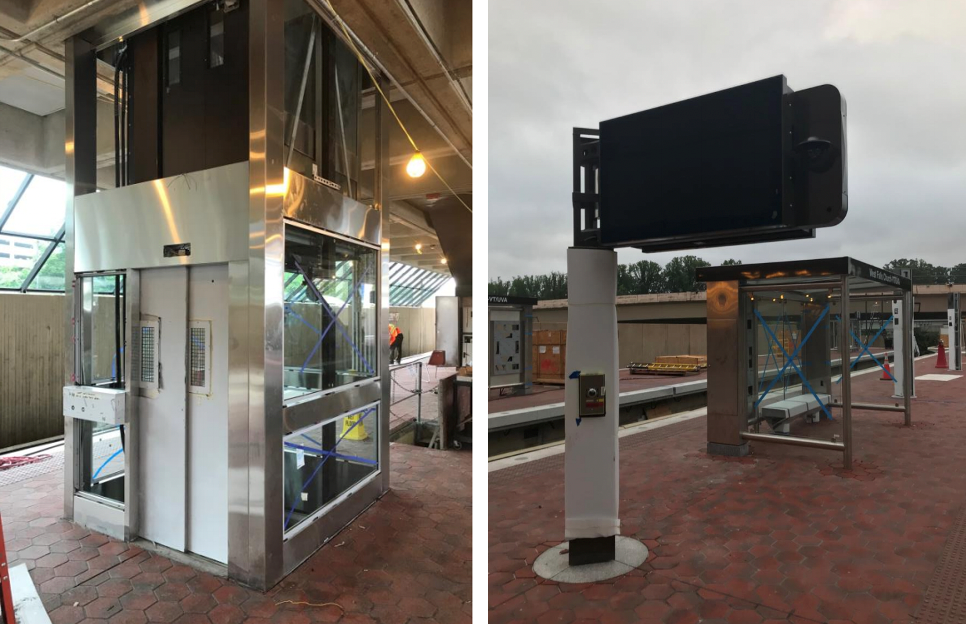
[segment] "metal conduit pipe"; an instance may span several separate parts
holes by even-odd
[[[756,441],[781,443],[809,448],[815,448],[845,452],[845,445],[842,443],[798,437],[759,433],[745,432],[740,432],[740,438]]]
[[[413,98],[376,58],[376,57],[352,30],[340,17],[331,13],[324,0],[309,0],[311,4],[339,38],[343,38],[339,23],[343,24],[346,30],[353,38],[353,43],[366,58],[366,60],[391,82],[394,87],[401,92],[414,108],[453,151],[459,159],[472,171],[472,165],[468,160],[429,116],[416,102]],[[376,97],[380,97],[377,91]]]
[[[22,35],[12,38],[5,37],[0,38],[0,42],[18,43],[22,43],[31,39],[39,33],[63,21],[75,16],[92,7],[105,1],[106,0],[89,0],[88,2],[71,10],[64,14],[56,17],[52,20]]]
[[[854,409],[857,409],[894,412],[905,412],[905,406],[867,403],[860,403],[852,402],[850,406]],[[841,403],[836,402],[829,404],[829,407],[843,408],[845,406]]]

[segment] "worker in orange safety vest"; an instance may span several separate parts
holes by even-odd
[[[390,365],[394,363],[400,364],[404,337],[403,332],[395,324],[390,324],[389,329],[390,346],[389,361]]]

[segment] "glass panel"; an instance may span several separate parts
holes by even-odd
[[[38,259],[52,243],[28,238],[0,236],[0,288],[20,288]]]
[[[355,485],[378,470],[378,445],[379,417],[377,404],[349,412],[325,423],[313,426],[287,436],[283,442],[284,472],[284,531],[290,530],[320,510]]]
[[[305,230],[288,223],[286,227],[284,353],[284,396],[286,401],[319,390],[325,390],[377,376],[376,303],[377,250],[336,238]]]
[[[209,15],[209,68],[215,68],[224,64],[225,59],[224,18],[224,12],[213,5]]]
[[[59,242],[56,249],[50,256],[36,276],[34,280],[28,287],[31,290],[54,291],[63,291],[65,286],[65,245]]]
[[[82,327],[82,365],[81,384],[86,385],[94,385],[112,387],[121,387],[123,382],[124,324],[125,320],[124,289],[124,275],[98,275],[82,277],[82,299],[83,312]],[[89,331],[89,335],[83,334]]]
[[[39,236],[53,237],[64,224],[66,205],[66,185],[62,181],[38,176],[34,176],[4,227],[4,231]]]
[[[332,165],[330,175],[331,180],[340,184],[344,195],[358,197],[358,128],[361,103],[360,78],[360,67],[355,55],[338,39],[335,43],[334,83],[336,100],[330,110],[329,126],[332,130],[329,145],[329,161]]]
[[[2,214],[27,176],[27,174],[7,167],[0,166],[0,214]]]
[[[286,0],[284,89],[285,107],[285,148],[292,146],[293,136],[295,150],[311,160],[305,161],[292,160],[286,164],[291,168],[311,178],[313,174],[311,162],[315,157],[317,99],[316,95],[317,49],[320,44],[318,17],[302,0]],[[285,153],[288,160],[288,148]]]
[[[180,31],[174,30],[167,35],[167,46],[166,63],[165,67],[166,71],[166,83],[167,87],[174,86],[180,84]]]
[[[74,421],[83,425],[83,437],[82,444],[85,451],[85,469],[82,478],[82,491],[94,494],[124,503],[124,467],[123,444],[123,428],[118,426],[80,421]]]

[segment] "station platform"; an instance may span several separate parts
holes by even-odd
[[[488,430],[495,431],[562,418],[564,413],[564,385],[534,384],[530,394],[516,394],[501,396],[499,390],[491,389],[488,395]],[[645,375],[631,374],[628,369],[623,368],[619,370],[620,407],[707,392],[707,370],[684,376]],[[777,366],[766,367],[766,356],[759,356],[762,377],[769,381],[784,363],[780,359]],[[871,353],[881,360],[883,355],[891,356],[893,351],[880,348],[870,348]],[[861,361],[864,366],[873,365],[871,358],[865,355]],[[841,359],[833,355],[832,366],[838,367]],[[860,350],[855,348],[850,356],[854,359]],[[793,379],[796,374],[789,368]]]
[[[840,453],[783,445],[751,443],[752,455],[742,458],[711,457],[705,452],[706,420],[701,411],[639,426],[639,434],[623,428],[620,440],[622,534],[642,540],[650,550],[647,562],[626,576],[594,584],[567,585],[536,578],[531,567],[537,555],[563,541],[564,507],[563,453],[544,450],[494,462],[489,473],[489,621],[493,624],[532,622],[658,622],[670,624],[768,622],[859,624],[966,622],[966,414],[966,382],[962,373],[935,369],[935,355],[917,359],[917,376],[949,373],[948,381],[917,380],[912,427],[903,427],[903,414],[853,409],[854,470],[844,472]],[[853,376],[853,402],[889,403],[893,386],[873,371]],[[819,424],[795,423],[792,434],[825,438],[841,430],[840,423],[823,418]]]
[[[398,624],[408,622],[466,623],[471,621],[471,453],[451,451],[441,452],[403,444],[391,445],[392,489],[281,583],[265,594],[133,545],[119,542],[63,520],[63,463],[52,449],[50,459],[19,468],[21,479],[10,470],[0,472],[0,505],[10,566],[25,563],[53,624],[104,623],[118,624],[151,622],[189,624],[236,624],[244,621],[306,624],[311,621],[326,622]]]

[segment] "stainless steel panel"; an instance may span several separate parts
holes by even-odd
[[[784,444],[828,450],[843,451],[847,447],[842,443],[838,443],[829,441],[789,436],[769,434],[742,432],[741,437],[743,439]]]
[[[201,4],[206,0],[140,0],[137,4],[99,19],[98,23],[85,31],[79,36],[99,49],[113,43],[120,37],[127,37],[160,22],[171,18],[197,5]]]
[[[283,409],[283,435],[287,435],[297,430],[326,421],[349,412],[355,408],[381,400],[383,394],[381,381],[377,380],[341,389],[332,393],[314,394],[294,404],[288,406]]]
[[[912,405],[911,400],[915,391],[914,387],[915,373],[914,369],[915,365],[914,349],[913,345],[914,337],[914,311],[913,294],[911,290],[903,292],[902,300],[902,317],[905,321],[905,327],[902,331],[903,359],[904,357],[903,368],[904,422],[906,426],[912,425]]]
[[[250,226],[241,207],[249,202],[249,163],[242,162],[212,169],[185,174],[86,195],[76,199],[74,270],[79,272],[219,263],[247,259]],[[191,243],[191,256],[164,258],[163,245]]]
[[[283,282],[284,260],[283,212],[284,184],[283,155],[284,0],[249,0],[249,111],[250,163],[247,199],[249,208],[246,235],[248,243],[248,358],[249,378],[248,401],[248,538],[242,543],[229,544],[229,569],[235,568],[233,550],[248,547],[248,571],[242,581],[263,591],[282,578],[282,541],[283,521],[282,454]]]
[[[381,211],[375,207],[364,204],[344,195],[339,191],[314,181],[294,171],[285,169],[285,191],[283,209],[285,217],[332,232],[378,245],[381,243]]]
[[[229,263],[229,291],[228,314],[229,335],[228,356],[229,361],[228,396],[228,529],[229,550],[228,555],[228,573],[231,578],[247,582],[250,568],[248,504],[249,481],[248,476],[249,429],[248,399],[249,376],[248,359],[250,340],[248,334],[250,313],[260,315],[260,311],[250,310],[249,301],[248,260]]]
[[[707,299],[708,326],[707,331],[708,373],[707,387],[708,399],[707,442],[737,446],[743,444],[739,433],[745,429],[748,415],[746,400],[747,371],[745,354],[747,349],[743,328],[739,326],[742,321],[738,282],[712,282],[708,284]]]
[[[375,149],[374,153],[375,163],[373,191],[373,203],[378,212],[381,223],[380,227],[381,271],[379,276],[378,289],[380,300],[379,312],[376,325],[379,338],[378,368],[380,372],[382,396],[379,412],[379,461],[381,480],[377,478],[378,490],[371,493],[361,493],[358,497],[362,504],[371,497],[380,496],[390,489],[390,405],[389,340],[388,331],[390,300],[389,275],[390,253],[389,226],[389,143],[393,121],[384,100],[378,99],[375,113]],[[382,93],[389,93],[389,81],[381,76],[377,76]]]
[[[852,425],[851,402],[851,367],[844,365],[851,359],[850,344],[850,320],[849,275],[844,275],[841,279],[841,317],[843,321],[839,323],[840,329],[840,357],[842,362],[841,393],[841,400],[843,413],[842,417],[844,456],[843,462],[845,470],[850,470],[852,466]]]
[[[380,456],[381,471],[369,477],[349,493],[341,502],[337,502],[324,514],[304,527],[301,531],[284,541],[283,552],[285,564],[283,573],[287,575],[300,565],[322,546],[330,538],[337,533],[376,501],[385,491],[382,486],[382,477],[388,470],[387,458]],[[380,420],[389,421],[388,417]]]
[[[65,290],[64,313],[65,332],[64,357],[64,384],[75,383],[75,327],[74,318],[76,310],[74,298],[75,203],[79,197],[96,192],[96,57],[90,44],[75,35],[65,41],[65,180],[67,187],[65,222]],[[82,425],[71,419],[65,419],[64,513],[66,518],[74,519],[74,493],[79,483],[80,471]]]
[[[140,535],[140,516],[139,505],[134,503],[140,497],[140,446],[139,442],[140,418],[138,388],[135,378],[135,371],[140,371],[140,350],[135,342],[135,337],[140,335],[140,271],[130,270],[126,272],[124,297],[126,306],[125,343],[128,347],[124,353],[124,363],[127,419],[124,454],[125,468],[125,501],[131,501],[125,505],[125,539],[131,540]]]
[[[125,512],[122,507],[109,504],[84,495],[75,495],[72,504],[74,511],[74,521],[87,528],[120,540],[128,539],[125,533]]]
[[[436,296],[436,339],[435,350],[444,350],[445,358],[445,366],[452,367],[459,366],[461,347],[459,340],[459,297],[453,296]]]

